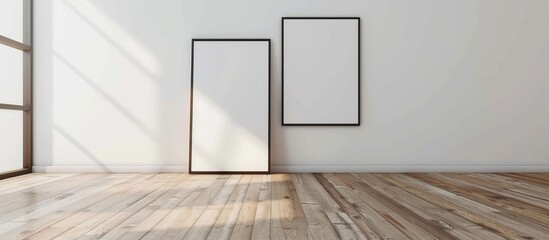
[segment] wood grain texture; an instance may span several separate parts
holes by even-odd
[[[247,175],[192,175],[172,174],[32,174],[0,181],[0,239],[362,239],[546,239],[549,234],[549,174],[543,173],[528,174],[508,173],[497,174],[457,173],[365,174],[352,173]]]
[[[288,174],[278,174],[272,176],[272,193],[271,226],[271,239],[305,239],[309,235],[308,232],[307,224],[303,210],[301,206],[290,175]]]
[[[231,235],[234,228],[247,191],[252,177],[249,175],[243,175],[238,184],[225,205],[220,215],[217,219],[212,229],[209,234],[207,239],[213,240],[222,239],[229,239]]]
[[[256,211],[258,203],[257,203],[259,195],[261,184],[261,176],[257,175],[253,175],[250,185],[244,199],[244,202],[242,206],[230,239],[236,239],[234,240],[243,239],[251,239],[253,228]]]
[[[255,217],[254,221],[252,234],[251,238],[259,240],[264,239],[270,239],[271,212],[271,177],[270,175],[266,175],[262,177],[260,189]]]

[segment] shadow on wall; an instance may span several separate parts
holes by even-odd
[[[180,2],[164,1],[163,5],[155,1],[52,1],[52,16],[51,55],[50,102],[44,104],[51,106],[51,140],[40,144],[50,144],[51,154],[41,165],[77,166],[100,166],[108,172],[107,166],[183,166],[188,164],[189,101],[190,73],[181,65],[190,66],[190,39],[183,39],[183,30],[172,26],[184,5]],[[226,129],[220,137],[199,141],[200,154],[206,155],[216,146],[232,145],[231,138],[234,134],[244,135],[254,141],[254,133],[241,127],[238,134],[227,130],[240,126],[238,116],[232,116],[218,107],[216,119],[220,120],[217,127]],[[203,93],[203,97],[215,108],[216,98]]]
[[[101,167],[103,171],[109,173],[111,172],[100,159],[91,152],[85,147],[81,145],[79,141],[75,139],[65,131],[58,126],[54,124],[53,129],[54,131],[59,134],[65,139],[68,141],[76,148],[90,159],[94,161],[95,165]]]

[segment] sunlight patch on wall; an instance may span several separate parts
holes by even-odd
[[[62,130],[64,135],[55,135],[53,139],[53,161],[60,165],[72,165],[72,160],[62,156],[81,156],[78,152],[87,152],[82,159],[90,158],[100,164],[105,161],[110,165],[122,164],[128,161],[138,164],[151,164],[160,156],[158,143],[150,129],[145,127],[144,123],[153,126],[157,125],[155,116],[150,117],[146,122],[142,123],[125,110],[125,105],[115,102],[112,97],[90,84],[89,80],[76,69],[70,67],[67,63],[56,56],[53,63],[53,89],[52,100],[53,108],[52,119],[57,131]],[[69,155],[66,149],[73,149]],[[147,102],[153,99],[146,99]]]
[[[155,76],[161,75],[162,67],[155,55],[140,43],[139,40],[130,35],[124,28],[112,20],[94,5],[85,0],[73,0],[71,1],[63,1],[64,9],[67,11],[71,11],[80,17],[95,28],[104,32],[104,35],[118,47],[120,51],[123,51],[139,63],[139,67],[145,68],[145,70]]]
[[[150,55],[137,55],[129,57],[125,53],[143,52],[138,48],[131,48],[119,49],[119,46],[105,38],[104,34],[117,33],[107,26],[92,25],[83,17],[62,2],[56,1],[54,7],[54,54],[76,73],[85,81],[106,96],[128,115],[141,125],[153,132],[160,129],[158,115],[160,93],[157,85],[149,74],[134,62],[146,59],[156,63],[155,58]],[[132,42],[130,35],[125,37],[117,36],[117,41]],[[101,21],[104,17],[94,16],[93,20],[105,25]],[[54,85],[64,91],[72,91],[64,86]]]

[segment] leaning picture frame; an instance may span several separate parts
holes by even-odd
[[[192,43],[190,111],[189,173],[270,173],[270,39],[193,39]]]

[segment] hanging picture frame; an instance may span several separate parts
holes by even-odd
[[[282,126],[360,126],[360,17],[283,17],[282,22]]]

